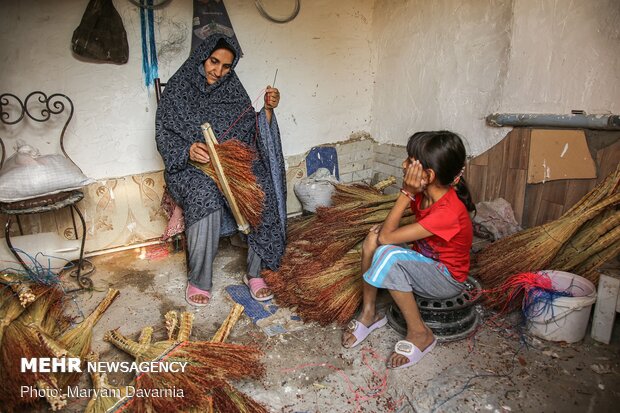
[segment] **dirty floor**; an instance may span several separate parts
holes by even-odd
[[[233,329],[228,341],[259,346],[265,353],[266,376],[260,381],[236,383],[239,388],[266,405],[272,412],[511,412],[612,412],[620,403],[620,326],[617,318],[611,345],[598,344],[587,335],[583,342],[575,344],[559,344],[519,335],[514,315],[502,325],[484,326],[473,338],[439,345],[418,365],[408,369],[392,371],[385,368],[385,360],[400,336],[388,326],[373,333],[361,348],[347,350],[340,346],[341,330],[339,326],[322,327],[314,324],[292,324],[289,332],[268,336],[244,314]],[[157,246],[92,257],[96,270],[93,277],[97,291],[77,294],[69,306],[71,311],[89,313],[104,295],[108,287],[120,289],[121,293],[94,329],[93,349],[101,354],[101,360],[132,360],[126,355],[102,340],[104,332],[117,327],[123,334],[136,339],[143,326],[154,325],[156,338],[164,338],[163,315],[170,310],[195,312],[194,339],[209,339],[227,315],[233,303],[225,287],[241,283],[246,251],[223,238],[215,267],[214,296],[209,306],[198,309],[186,305],[184,294],[186,279],[184,252],[170,252]],[[84,399],[71,401],[65,412],[81,412],[88,401]],[[132,377],[111,373],[110,380],[115,385],[127,385]],[[90,380],[84,376],[79,386],[91,388]],[[388,305],[389,298],[383,297],[383,306]]]

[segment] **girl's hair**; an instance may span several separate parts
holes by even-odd
[[[470,212],[476,210],[475,204],[473,203],[470,192],[464,179],[461,175],[466,162],[466,151],[461,138],[455,133],[448,131],[428,131],[426,132],[418,132],[410,137],[407,146],[407,150],[408,156],[420,161],[424,169],[431,169],[435,172],[436,178],[440,184],[445,186],[450,185],[458,178],[458,182],[454,187],[459,198]]]

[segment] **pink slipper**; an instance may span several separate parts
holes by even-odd
[[[210,301],[211,295],[210,291],[200,289],[194,286],[188,282],[186,287],[185,298],[189,305],[198,307],[202,307],[208,305],[208,301],[205,303],[201,303],[191,300],[191,297],[198,296],[206,296]]]
[[[263,301],[267,301],[273,298],[275,294],[271,294],[267,296],[261,297],[257,296],[258,291],[262,289],[269,289],[268,285],[265,282],[262,278],[249,278],[246,274],[243,279],[244,283],[249,287],[250,294],[254,300],[262,302]]]
[[[357,340],[349,346],[344,348],[352,348],[356,346],[366,339],[371,332],[377,329],[386,325],[388,321],[386,315],[368,327],[367,327],[362,323],[354,319],[349,322],[348,327],[348,331],[352,333]]]
[[[412,343],[408,341],[404,340],[398,341],[395,346],[394,351],[396,353],[405,356],[409,361],[402,365],[395,367],[388,367],[394,369],[398,369],[408,367],[417,363],[427,354],[431,352],[437,343],[436,337],[431,344],[423,351],[422,351],[416,346]]]

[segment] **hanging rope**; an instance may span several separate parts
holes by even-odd
[[[153,4],[150,5],[146,4],[142,4],[142,0],[138,1],[139,0],[128,0],[134,5],[143,9],[156,9],[164,6],[172,0],[159,0]]]
[[[255,4],[260,14],[265,18],[275,23],[283,24],[292,21],[298,14],[300,10],[300,0],[295,0],[295,7],[292,13],[289,17],[283,18],[275,18],[268,14],[265,10],[260,0],[255,0]]]
[[[158,65],[156,48],[154,34],[154,23],[153,0],[140,0],[141,7],[140,8],[141,31],[142,37],[142,54],[143,60],[142,64],[146,87],[148,88],[154,84],[154,80],[159,77],[158,72]]]

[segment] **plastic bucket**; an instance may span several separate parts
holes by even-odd
[[[596,300],[596,289],[593,283],[582,277],[571,273],[559,271],[543,271],[551,280],[554,291],[565,291],[571,294],[571,297],[557,297],[550,303],[539,303],[534,305],[532,313],[537,315],[527,321],[527,330],[532,334],[543,339],[551,341],[561,341],[571,343],[580,341],[584,338],[588,323],[592,305]]]

